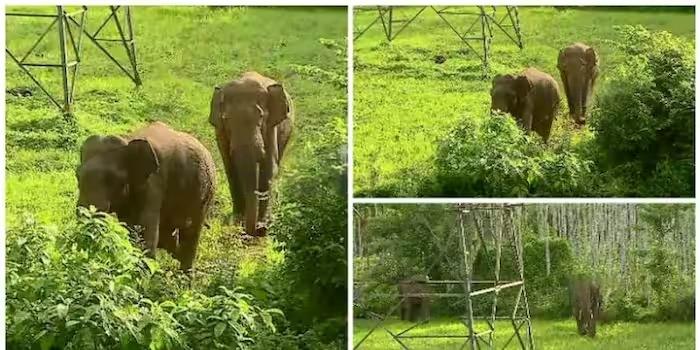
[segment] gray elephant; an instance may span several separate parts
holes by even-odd
[[[430,315],[430,298],[427,296],[404,296],[408,294],[424,294],[433,292],[427,282],[427,278],[425,277],[415,277],[403,280],[398,283],[399,296],[401,300],[400,310],[401,314],[401,320],[407,320],[411,322],[415,322],[429,319]]]
[[[215,166],[210,153],[200,142],[190,135],[176,131],[162,122],[155,122],[125,137],[92,135],[85,140],[80,150],[80,163],[76,172],[79,190],[78,206],[92,206],[101,211],[115,213],[120,221],[141,227],[144,240],[149,256],[154,257],[156,248],[163,248],[180,261],[181,270],[191,270],[196,254],[199,238],[214,194],[215,178]]]
[[[589,278],[574,278],[570,284],[570,295],[573,315],[576,320],[578,331],[580,335],[587,335],[594,338],[596,334],[596,326],[601,316],[602,304],[603,304],[601,291],[597,282]]]
[[[245,220],[245,233],[254,236],[265,236],[267,229],[267,215],[272,183],[278,171],[283,155],[291,136],[293,125],[293,108],[291,99],[281,84],[274,80],[254,72],[247,72],[237,79],[214,89],[209,120],[215,129],[217,142],[223,161],[233,203],[239,222]]]
[[[491,99],[491,111],[499,111],[511,114],[518,122],[524,130],[536,132],[547,143],[550,134],[552,123],[556,115],[560,101],[558,86],[556,80],[549,75],[534,68],[528,68],[516,76],[508,74],[504,75],[498,75],[492,80]]]
[[[564,87],[568,103],[569,112],[570,116],[578,126],[583,126],[586,122],[587,109],[598,74],[599,68],[598,56],[596,52],[593,48],[581,43],[575,43],[560,50],[558,58],[558,67]]]

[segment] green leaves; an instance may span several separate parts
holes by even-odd
[[[7,344],[14,349],[52,348],[77,349],[217,349],[247,349],[254,341],[254,334],[262,329],[272,333],[276,331],[273,315],[284,317],[278,309],[265,310],[257,306],[254,298],[238,289],[219,288],[213,295],[206,295],[197,291],[176,287],[172,294],[151,294],[156,288],[174,288],[164,284],[163,274],[157,262],[146,257],[142,251],[129,240],[129,232],[112,217],[83,208],[79,213],[77,222],[56,233],[55,240],[50,240],[46,229],[32,220],[25,221],[25,226],[8,232],[8,287],[7,308],[9,316],[7,326]],[[26,261],[25,252],[48,257],[54,250],[58,252],[55,259],[42,260],[38,259]],[[36,240],[32,237],[44,237],[46,241]],[[14,237],[27,237],[14,241]]]
[[[528,135],[523,132],[512,117],[503,114],[494,116],[484,116],[479,119],[466,117],[442,139],[439,145],[435,161],[436,169],[436,178],[433,192],[449,196],[471,196],[516,197],[533,195],[570,196],[585,194],[591,189],[586,188],[592,173],[592,162],[565,148],[559,149],[552,145],[543,145],[537,135]]]
[[[627,58],[607,74],[606,84],[601,87],[592,116],[591,123],[597,134],[595,141],[599,149],[597,160],[604,168],[627,182],[625,190],[633,195],[644,196],[690,196],[694,190],[694,172],[693,167],[695,66],[694,49],[692,42],[663,31],[651,32],[641,26],[623,26],[618,28],[620,39],[617,43],[618,50],[627,53]]]

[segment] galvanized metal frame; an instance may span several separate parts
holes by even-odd
[[[430,7],[455,34],[470,52],[474,53],[481,61],[484,79],[489,76],[490,68],[490,63],[491,42],[493,38],[494,26],[503,33],[522,50],[523,43],[518,10],[516,6],[505,6],[505,14],[499,17],[495,6],[476,6],[476,11],[465,10],[464,7],[447,6],[439,8],[430,5]],[[393,6],[378,7],[375,8],[379,15],[365,27],[354,33],[354,41],[359,38],[380,21],[386,38],[390,43],[429,6],[419,8],[413,16],[402,19],[395,19]],[[460,29],[453,16],[476,17]],[[372,10],[368,8],[355,8],[357,12]],[[394,30],[394,24],[400,24],[399,30]],[[474,47],[478,45],[479,49]]]
[[[7,46],[5,51],[10,58],[50,100],[57,107],[65,113],[71,113],[79,68],[81,61],[83,34],[94,44],[138,86],[142,84],[138,71],[130,6],[109,6],[110,13],[94,33],[88,32],[86,26],[88,7],[83,5],[79,10],[68,12],[61,6],[56,6],[56,14],[41,13],[11,12],[6,13],[6,17],[29,17],[53,19],[26,53],[20,59]],[[50,62],[26,62],[29,57],[43,40],[52,30],[57,25],[60,55],[60,63]],[[54,96],[29,69],[30,67],[49,68],[58,68],[61,75],[62,97]],[[99,42],[109,42],[122,43],[129,59],[129,69],[125,68],[114,56],[106,46]],[[119,34],[119,38],[103,38],[99,37],[100,32],[112,21],[116,27]],[[125,26],[119,21],[119,9],[124,7]],[[72,58],[71,60],[68,45],[72,48]],[[77,33],[74,34],[73,30],[77,28]]]
[[[481,350],[483,345],[487,349],[495,349],[494,337],[496,321],[500,319],[507,319],[511,321],[513,333],[501,349],[507,348],[515,339],[523,350],[534,350],[534,343],[524,278],[524,267],[521,232],[515,226],[513,215],[513,205],[489,205],[459,204],[457,208],[459,229],[459,235],[464,269],[460,280],[434,280],[419,282],[434,285],[463,285],[463,293],[409,293],[400,295],[400,300],[387,313],[380,317],[372,328],[353,347],[357,350],[375,330],[381,327],[405,350],[410,349],[405,339],[465,339],[460,349]],[[413,335],[409,333],[430,321],[424,320],[398,332],[393,332],[383,325],[386,320],[408,297],[453,298],[465,298],[465,314],[458,318],[467,328],[466,334],[443,334]],[[496,255],[493,280],[473,280],[472,275],[472,268],[478,253],[489,254],[483,224],[473,212],[477,210],[499,211],[500,227],[504,227],[515,254],[514,259],[519,272],[516,280],[501,280],[500,270],[502,258],[503,231],[495,229],[492,233]],[[508,317],[497,316],[497,303],[500,290],[519,287],[514,308]],[[490,315],[482,316],[473,315],[472,297],[492,293],[492,307]],[[479,332],[474,328],[475,318],[483,318],[489,326],[487,330]],[[440,251],[437,259],[433,261],[431,268],[447,256],[447,246],[438,243]],[[465,229],[465,222],[468,218],[473,222],[474,232],[468,233]],[[434,240],[439,238],[427,226]],[[487,261],[491,261],[487,255]]]

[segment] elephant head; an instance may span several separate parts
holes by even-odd
[[[497,75],[492,82],[492,88],[490,92],[491,96],[491,110],[510,114],[520,122],[520,113],[522,105],[533,86],[527,77],[523,75],[515,76],[509,74],[504,75]]]
[[[93,135],[86,139],[80,150],[80,164],[77,169],[76,174],[79,190],[78,206],[94,205],[99,211],[119,213],[128,200],[130,189],[138,188],[145,184],[150,175],[159,169],[159,161],[149,141],[145,139],[136,139],[129,141],[117,136],[107,136]]]
[[[558,67],[567,97],[570,116],[578,126],[583,126],[586,122],[586,112],[589,101],[598,72],[598,56],[594,49],[583,44],[577,43],[562,49],[559,54],[558,61]]]
[[[242,199],[234,204],[244,212],[245,218],[246,233],[251,234],[256,231],[258,212],[258,200],[267,200],[267,186],[261,186],[263,181],[269,181],[271,177],[267,172],[273,172],[275,166],[278,151],[275,127],[287,118],[290,110],[288,96],[280,83],[254,72],[244,73],[241,78],[214,89],[209,120],[217,131],[217,137],[229,180],[229,184],[234,202],[238,196]]]

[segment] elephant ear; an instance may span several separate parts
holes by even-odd
[[[526,76],[522,75],[516,78],[514,83],[515,85],[515,90],[520,98],[524,97],[529,93],[532,88],[532,84]]]
[[[96,155],[104,153],[124,146],[127,144],[125,140],[117,136],[110,136],[92,135],[85,140],[80,149],[80,158],[81,164]]]
[[[565,70],[566,66],[566,57],[565,52],[566,48],[562,48],[559,52],[557,66],[557,68],[561,71]]]
[[[210,112],[209,120],[210,124],[217,128],[221,126],[223,98],[224,96],[222,88],[218,86],[215,86],[211,101]]]
[[[512,74],[507,74],[503,75],[499,74],[493,78],[492,83],[492,87],[494,87],[499,84],[504,83],[510,83],[515,79]]]
[[[585,59],[587,67],[591,70],[598,66],[598,57],[596,52],[593,48],[589,47],[585,52]]]
[[[153,148],[149,141],[145,139],[135,139],[130,141],[126,147],[126,166],[128,171],[130,183],[140,184],[146,181],[150,175],[158,170],[159,166],[159,161]]]
[[[282,85],[278,83],[267,86],[268,98],[268,106],[269,114],[267,123],[269,127],[274,127],[289,117],[290,109],[289,101],[286,93]]]

